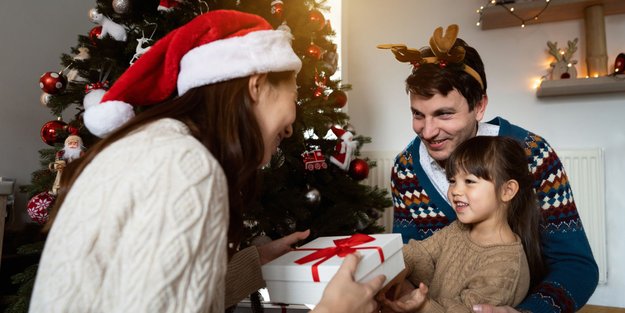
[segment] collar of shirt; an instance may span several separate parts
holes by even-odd
[[[421,166],[441,196],[450,204],[451,204],[447,198],[447,191],[449,187],[449,183],[446,177],[445,170],[429,154],[423,142],[420,140],[419,153],[419,161]],[[479,123],[478,126],[477,136],[496,136],[499,132],[499,126],[486,123]]]

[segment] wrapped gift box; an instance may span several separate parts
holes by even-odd
[[[385,285],[405,268],[402,251],[403,245],[400,234],[383,234],[369,235],[357,234],[352,236],[326,237],[320,237],[262,266],[262,272],[267,285],[270,301],[276,303],[303,304],[317,304],[321,298],[323,291],[342,263],[345,255],[357,250],[363,257],[360,262],[354,277],[356,281],[365,282],[381,274],[386,275]]]

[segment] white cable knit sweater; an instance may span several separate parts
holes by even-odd
[[[31,312],[223,312],[227,258],[228,201],[226,178],[220,166],[208,150],[189,134],[188,128],[180,122],[172,119],[164,119],[153,123],[103,150],[82,173],[67,196],[48,237],[41,259],[30,306]]]

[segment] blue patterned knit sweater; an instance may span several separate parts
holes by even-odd
[[[501,118],[496,118],[488,123],[500,126],[499,136],[513,137],[522,142],[528,156],[528,163],[535,180],[534,185],[542,210],[543,223],[541,227],[541,235],[543,255],[549,268],[547,277],[537,285],[532,287],[527,297],[517,308],[534,312],[575,312],[583,306],[595,290],[598,280],[598,270],[578,213],[564,168],[556,153],[542,137],[516,126]],[[417,136],[396,158],[391,177],[391,186],[394,209],[394,220],[393,231],[402,234],[404,242],[413,239],[421,240],[430,236],[436,231],[448,225],[457,218],[453,209],[437,191],[419,163],[419,150],[420,140]]]

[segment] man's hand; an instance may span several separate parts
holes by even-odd
[[[509,306],[495,306],[487,304],[479,304],[473,306],[473,311],[476,313],[520,313],[520,312],[513,308]]]
[[[276,240],[261,245],[257,247],[260,259],[261,266],[288,252],[294,249],[291,247],[298,242],[305,239],[309,236],[310,232],[311,231],[307,230],[302,232],[295,232],[291,234]]]

